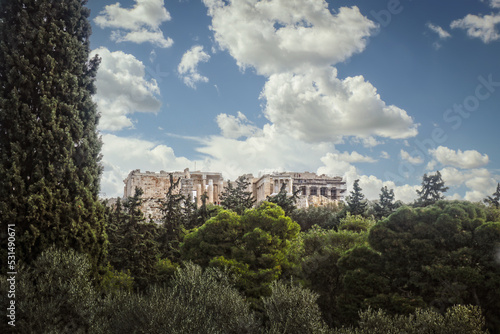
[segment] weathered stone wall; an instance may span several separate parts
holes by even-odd
[[[205,172],[201,172],[197,171],[191,172],[187,168],[182,172],[169,172],[161,171],[160,173],[148,172],[142,172],[138,169],[130,172],[128,176],[124,181],[125,185],[124,190],[124,198],[133,196],[136,187],[143,189],[143,203],[141,208],[148,220],[150,218],[157,222],[161,217],[161,201],[165,196],[171,186],[170,177],[172,174],[174,183],[180,179],[179,185],[174,189],[174,193],[180,193],[200,205],[201,205],[201,197],[204,192],[208,195],[207,203],[218,204],[220,200],[220,193],[222,192],[224,183],[221,173]]]
[[[263,175],[253,181],[254,187],[254,195],[258,203],[265,200],[269,196],[276,195],[284,184],[288,194],[299,190],[299,198],[296,206],[303,208],[310,206],[318,206],[330,204],[338,204],[338,202],[343,200],[346,189],[346,184],[341,177],[330,177],[326,175],[318,175],[314,173],[306,172],[301,173],[291,172],[283,172]]]
[[[146,217],[158,221],[161,217],[160,206],[170,186],[170,175],[174,176],[172,181],[176,182],[180,179],[179,185],[173,193],[180,193],[200,205],[202,193],[208,194],[207,203],[219,204],[221,194],[224,189],[225,183],[221,173],[211,172],[190,171],[186,169],[182,172],[167,172],[163,171],[159,173],[149,172],[142,172],[138,169],[130,172],[125,180],[124,197],[134,196],[135,188],[139,186],[143,191],[143,204],[141,208]],[[255,179],[250,173],[243,176],[251,183],[247,190],[252,192],[257,204],[278,193],[284,184],[287,192],[291,193],[299,190],[299,199],[297,203],[298,207],[318,206],[330,204],[336,204],[343,199],[346,190],[345,183],[341,177],[331,177],[308,172],[299,173],[289,172],[266,174]]]

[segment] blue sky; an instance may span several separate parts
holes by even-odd
[[[168,171],[190,169],[221,172],[228,180],[247,173],[259,174],[274,171],[309,171],[344,177],[350,189],[357,178],[367,198],[376,199],[382,186],[393,188],[397,198],[407,202],[415,199],[423,174],[440,170],[450,190],[445,194],[450,198],[477,201],[493,193],[500,178],[500,158],[498,152],[500,113],[500,0],[413,1],[409,0],[366,0],[362,1],[282,0],[255,1],[187,0],[89,0],[92,26],[91,47],[102,59],[96,82],[98,90],[94,98],[101,114],[100,129],[103,140],[103,161],[102,196],[123,196],[123,180],[131,170]]]

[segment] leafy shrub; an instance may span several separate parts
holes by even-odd
[[[373,226],[377,223],[371,218],[365,218],[360,215],[352,215],[348,212],[345,218],[340,219],[339,230],[346,230],[355,232],[359,233],[367,231]]]
[[[82,333],[95,332],[97,313],[100,309],[97,293],[93,287],[91,276],[91,266],[87,256],[78,253],[71,249],[67,251],[50,248],[39,255],[30,266],[21,266],[16,277],[16,315],[15,330],[19,333]],[[2,277],[2,286],[5,281]],[[5,333],[4,328],[0,328]]]
[[[134,282],[134,278],[130,275],[130,271],[125,272],[116,270],[109,264],[103,268],[101,276],[101,288],[104,293],[115,293],[118,291],[126,291],[130,292],[133,290]]]
[[[431,309],[417,309],[414,313],[407,316],[397,315],[389,315],[381,310],[376,311],[369,309],[360,313],[360,318],[359,327],[346,329],[337,329],[334,333],[341,334],[397,334],[401,333],[412,334],[480,334],[489,332],[483,330],[486,323],[479,307],[471,306],[457,305],[448,309],[444,316]]]
[[[276,281],[271,285],[272,295],[262,299],[263,302],[264,314],[267,319],[266,330],[271,334],[277,333],[298,334],[309,333],[313,334],[318,333],[326,333],[328,328],[322,319],[320,310],[316,302],[318,295],[308,290],[292,284],[287,284],[281,281]]]
[[[300,225],[302,231],[308,231],[312,226],[317,225],[325,229],[332,229],[337,227],[339,223],[340,218],[345,214],[345,210],[341,210],[341,206],[333,205],[324,206],[316,207],[311,206],[307,208],[294,210],[291,215],[291,218]]]
[[[209,268],[204,271],[199,266],[189,263],[184,268],[177,270],[172,281],[172,287],[160,286],[154,286],[145,294],[121,293],[108,299],[106,310],[108,322],[102,330],[107,333],[239,333],[256,333],[258,324],[254,316],[243,298],[233,286],[230,278],[223,272],[214,268]]]

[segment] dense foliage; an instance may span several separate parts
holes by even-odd
[[[379,196],[379,201],[374,205],[375,215],[377,219],[381,219],[387,217],[399,207],[401,204],[395,201],[394,189],[389,189],[385,186],[381,188],[381,192]]]
[[[5,310],[15,304],[15,326],[8,325],[6,317],[0,324],[0,333],[403,333],[486,333],[500,333],[500,184],[495,193],[485,199],[486,204],[440,200],[446,188],[440,174],[424,176],[419,200],[412,206],[397,207],[392,189],[382,188],[379,202],[372,206],[365,200],[357,179],[346,207],[296,209],[292,197],[284,191],[253,208],[254,202],[244,176],[225,188],[220,207],[207,205],[205,195],[199,208],[177,191],[178,181],[171,179],[171,186],[162,202],[163,219],[159,224],[149,221],[140,210],[142,190],[137,189],[135,195],[106,209],[97,199],[101,169],[99,163],[100,142],[96,130],[98,117],[91,97],[99,58],[88,59],[90,26],[84,0],[3,0],[0,4],[0,177],[0,216],[3,229],[7,223],[16,225],[16,257],[21,262],[15,275],[0,276],[0,307]],[[1,253],[8,250],[2,233]]]
[[[359,328],[339,329],[334,332],[337,334],[398,334],[402,333],[411,334],[423,334],[427,333],[442,334],[482,334],[487,333],[484,329],[484,318],[481,314],[481,310],[477,307],[457,305],[448,309],[444,315],[430,309],[418,309],[413,313],[407,316],[401,315],[392,316],[381,310],[376,311],[372,309],[369,309],[360,313]]]
[[[252,208],[256,200],[253,197],[252,192],[248,190],[250,183],[245,176],[239,176],[235,182],[235,186],[232,182],[228,182],[221,195],[221,205],[226,209],[231,210],[239,214],[243,214],[246,209]]]
[[[291,266],[286,255],[291,245],[290,241],[296,238],[300,229],[298,225],[284,215],[284,211],[276,204],[265,202],[257,208],[248,210],[241,216],[231,211],[222,211],[215,217],[210,219],[201,227],[196,229],[185,237],[181,248],[183,259],[192,261],[203,266],[227,267],[238,276],[237,284],[245,293],[249,297],[256,298],[270,294],[270,284],[280,277],[284,268]]]
[[[286,189],[288,184],[283,183],[277,195],[271,196],[267,196],[266,202],[274,203],[281,207],[284,211],[286,216],[291,216],[296,209],[297,211],[296,203],[300,189],[298,189],[294,192],[289,194]]]
[[[418,198],[415,204],[418,206],[427,206],[435,203],[439,200],[444,199],[443,193],[447,191],[449,188],[445,186],[444,182],[439,171],[437,171],[435,175],[430,175],[424,174],[422,182],[422,188],[419,190],[417,190]]]
[[[118,201],[116,205],[109,215],[107,231],[109,240],[109,250],[107,258],[111,267],[120,272],[129,274],[134,278],[135,288],[144,289],[150,282],[155,280],[156,276],[155,267],[157,266],[159,251],[156,239],[158,235],[158,229],[156,225],[151,223],[147,223],[140,209],[142,190],[136,189],[134,196],[127,198],[123,205]]]
[[[225,209],[185,236],[181,245],[182,258],[178,264],[161,258],[158,251],[151,248],[151,266],[136,268],[134,264],[142,261],[132,250],[149,251],[140,247],[148,242],[154,243],[154,234],[142,234],[132,228],[130,237],[124,229],[122,238],[110,231],[110,265],[102,268],[99,281],[93,278],[88,257],[72,251],[52,249],[43,253],[30,265],[25,265],[20,270],[17,300],[20,332],[43,332],[142,333],[381,333],[484,333],[487,327],[491,333],[499,333],[500,272],[497,253],[500,246],[500,212],[493,206],[454,201],[441,201],[423,208],[402,207],[386,219],[379,221],[348,213],[333,230],[315,226],[304,232],[274,203],[265,203],[240,215]],[[134,220],[144,227],[148,226],[137,207],[137,198],[131,197],[120,212],[124,224]],[[143,237],[126,252],[119,245],[133,235]],[[108,220],[117,219],[117,211],[111,211]],[[6,279],[2,276],[2,291],[6,288]]]
[[[346,200],[347,204],[347,211],[354,215],[363,215],[367,207],[367,202],[363,193],[362,194],[362,189],[359,185],[359,179],[354,181],[353,188],[351,192],[350,196],[348,196]]]
[[[94,84],[99,58],[89,59],[89,39],[91,27],[88,21],[89,11],[81,0],[28,1],[1,0],[0,7],[0,215],[2,230],[6,229],[6,224],[16,224],[17,243],[16,254],[17,259],[30,263],[42,252],[53,244],[63,248],[70,248],[89,254],[94,268],[104,260],[106,235],[104,229],[104,208],[98,200],[101,169],[100,162],[101,143],[96,128],[98,118],[96,107],[91,98],[95,90]],[[2,237],[0,246],[2,259],[6,258],[6,239]]]

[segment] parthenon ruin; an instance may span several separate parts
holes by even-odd
[[[179,187],[175,189],[175,193],[180,193],[200,205],[202,194],[207,194],[207,203],[220,204],[220,197],[228,181],[224,181],[222,174],[217,172],[190,171],[187,167],[184,171],[167,172],[163,171],[159,173],[149,172],[142,172],[138,169],[131,171],[125,180],[124,197],[134,196],[135,187],[143,189],[143,199],[142,210],[147,217],[157,220],[161,217],[160,206],[160,200],[164,198],[170,186],[170,174],[175,182],[179,181]],[[250,183],[248,190],[252,192],[257,204],[278,193],[283,185],[289,194],[298,191],[298,198],[297,207],[302,208],[310,206],[320,206],[332,203],[337,203],[343,200],[346,189],[346,184],[341,177],[331,177],[308,172],[278,172],[255,177],[251,174],[243,175]]]
[[[180,179],[179,187],[174,189],[174,193],[180,193],[201,205],[201,195],[206,192],[208,203],[217,204],[220,202],[220,195],[224,186],[224,181],[221,173],[211,172],[202,172],[198,171],[190,172],[187,167],[183,172],[178,171],[172,172],[159,171],[161,173],[156,173],[148,171],[142,172],[138,169],[131,171],[128,176],[124,181],[125,185],[124,190],[124,199],[134,195],[136,187],[143,189],[143,199],[142,210],[146,217],[150,217],[154,220],[158,220],[161,216],[159,200],[164,199],[167,192],[170,186],[170,174],[175,182]]]

